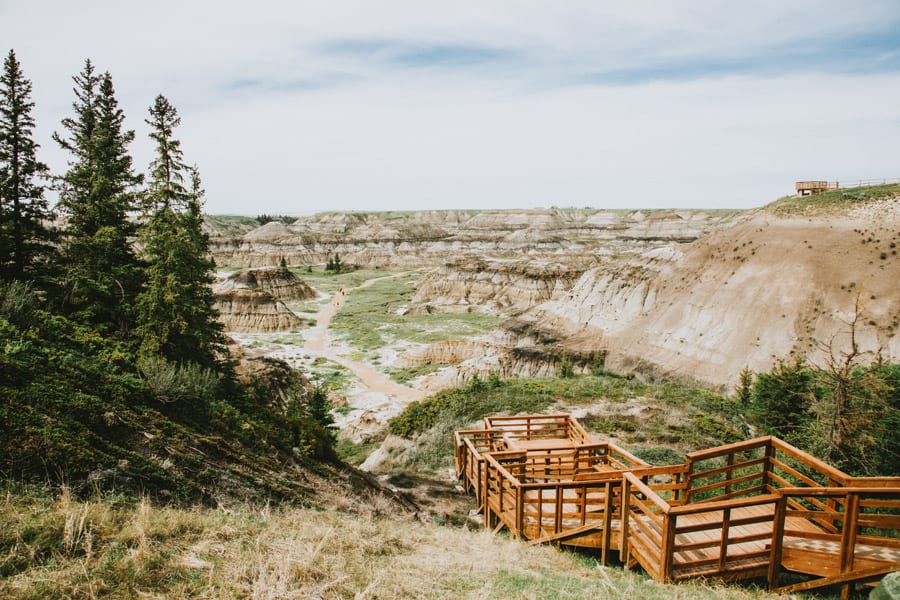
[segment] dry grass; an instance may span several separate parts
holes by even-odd
[[[231,598],[276,599],[301,598],[662,598],[726,598],[745,599],[769,597],[762,591],[706,584],[662,585],[617,567],[601,568],[593,558],[526,545],[481,531],[471,531],[377,516],[376,509],[359,514],[286,507],[247,507],[233,511],[197,508],[181,509],[154,506],[145,500],[133,504],[112,498],[78,502],[64,492],[54,499],[40,493],[8,492],[0,505],[0,525],[2,529],[0,598]]]

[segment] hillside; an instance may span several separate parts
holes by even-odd
[[[111,498],[77,502],[66,494],[56,497],[13,490],[0,500],[0,545],[5,551],[0,563],[0,596],[7,598],[273,598],[549,598],[629,597],[653,600],[759,599],[776,597],[760,591],[693,582],[667,586],[618,567],[600,567],[595,558],[562,552],[550,547],[533,547],[487,532],[381,517],[377,506],[356,515],[336,509],[320,510],[248,504],[230,510],[163,508],[146,501],[133,504]]]
[[[500,351],[530,347],[550,358],[563,352],[584,359],[596,352],[607,351],[609,367],[622,370],[648,369],[671,376],[696,379],[714,386],[732,386],[743,367],[766,372],[778,359],[802,356],[819,365],[826,360],[830,344],[836,353],[845,349],[858,302],[856,341],[871,359],[878,353],[889,362],[900,359],[900,300],[896,282],[900,280],[900,202],[896,185],[860,200],[835,202],[827,196],[820,206],[815,200],[780,202],[745,215],[735,222],[689,244],[647,252],[625,263],[601,265],[585,272],[565,297],[550,300],[505,323],[494,337]],[[517,372],[528,372],[525,364]]]
[[[78,496],[108,490],[129,494],[145,494],[164,502],[191,502],[225,506],[248,501],[279,500],[297,504],[330,506],[339,498],[349,505],[366,505],[383,492],[370,478],[336,461],[326,426],[307,415],[311,403],[306,378],[279,361],[247,359],[238,352],[233,356],[238,377],[231,379],[191,365],[134,359],[127,344],[101,336],[98,331],[45,311],[42,303],[27,285],[0,284],[0,398],[0,474],[6,481],[66,485]],[[398,502],[398,511],[408,507]]]

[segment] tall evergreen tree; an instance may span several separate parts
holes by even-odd
[[[138,298],[138,318],[142,355],[160,354],[172,361],[197,363],[203,366],[219,366],[217,357],[224,347],[221,323],[216,320],[217,314],[211,289],[213,262],[208,255],[209,238],[202,230],[202,192],[198,170],[185,164],[179,141],[173,137],[174,129],[181,123],[176,110],[165,97],[159,95],[150,110],[151,138],[156,142],[156,156],[150,166],[150,175],[144,205],[145,216],[141,236],[148,265],[144,289]],[[190,179],[189,188],[185,184],[186,177]]]
[[[50,231],[44,223],[49,215],[47,202],[43,195],[44,187],[39,181],[49,172],[46,166],[36,159],[37,145],[32,138],[35,122],[31,114],[34,104],[31,100],[32,84],[24,75],[13,50],[11,50],[4,61],[0,82],[0,275],[8,279],[23,279],[32,278],[39,274],[39,265],[49,252]]]
[[[134,138],[134,131],[124,129],[124,113],[118,106],[110,73],[96,76],[91,61],[87,60],[82,72],[74,77],[76,99],[73,103],[74,116],[61,121],[69,136],[54,134],[54,139],[71,154],[68,172],[61,178],[60,205],[69,217],[65,250],[65,264],[69,311],[92,323],[126,332],[131,325],[134,300],[140,283],[139,265],[129,239],[136,231],[128,216],[135,203],[135,188],[143,178],[134,173],[128,147]]]

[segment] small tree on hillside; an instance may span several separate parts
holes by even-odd
[[[822,398],[812,406],[817,417],[816,440],[825,447],[819,453],[830,463],[835,464],[855,473],[876,474],[879,454],[878,447],[882,440],[879,434],[879,426],[890,406],[889,400],[892,390],[884,378],[879,376],[879,361],[873,368],[861,366],[862,361],[872,352],[861,351],[857,338],[857,331],[863,311],[858,294],[852,318],[846,322],[847,330],[819,346],[825,355],[824,364],[813,367],[822,391]],[[839,344],[838,340],[846,334],[846,345]]]
[[[36,151],[39,146],[33,140],[34,119],[31,112],[35,104],[30,100],[33,85],[24,75],[13,50],[10,50],[3,64],[3,71],[0,75],[0,276],[9,279],[34,278],[39,272],[39,264],[50,252],[50,232],[44,224],[49,215],[47,202],[43,195],[44,187],[38,181],[48,174],[47,166],[37,160]]]
[[[780,360],[770,373],[759,373],[753,388],[751,408],[761,426],[770,433],[786,439],[796,439],[803,431],[810,421],[813,389],[813,374],[802,359],[798,359],[791,364]]]
[[[749,369],[749,367],[745,367],[740,373],[740,379],[739,384],[736,390],[739,404],[744,409],[749,408],[752,398],[752,391],[754,375],[752,370]]]

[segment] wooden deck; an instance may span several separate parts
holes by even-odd
[[[614,551],[628,568],[639,566],[663,582],[701,576],[732,580],[765,577],[773,591],[792,592],[839,584],[845,597],[855,584],[871,582],[900,567],[900,478],[853,478],[778,439],[767,437],[692,453],[682,465],[652,467],[613,444],[596,443],[569,414],[487,418],[483,429],[456,432],[457,473],[467,489],[473,491],[483,513],[485,525],[496,531],[507,527],[513,537],[533,543],[551,543],[597,549],[604,565]],[[782,586],[780,581],[783,570],[807,576],[803,582]]]

